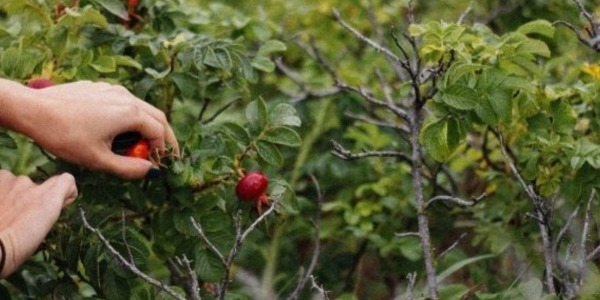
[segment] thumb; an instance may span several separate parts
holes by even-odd
[[[48,189],[46,191],[49,199],[56,199],[56,201],[61,201],[61,207],[63,208],[69,205],[74,202],[78,195],[78,192],[74,177],[68,173],[63,173],[63,174],[54,176],[45,181],[40,187]]]
[[[119,155],[111,153],[105,162],[106,169],[116,175],[126,179],[135,179],[142,178],[147,175],[150,170],[151,169],[155,168],[153,164],[149,160]]]

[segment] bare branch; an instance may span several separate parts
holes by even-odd
[[[182,258],[176,257],[177,263],[184,268],[187,279],[188,277],[187,284],[188,297],[192,300],[201,300],[200,293],[200,289],[197,275],[191,266],[191,262],[184,254]]]
[[[554,253],[558,253],[561,244],[564,237],[571,226],[575,217],[576,217],[580,208],[580,204],[578,204],[575,209],[570,215],[565,224],[561,229],[558,234],[554,242]]]
[[[408,134],[409,129],[405,126],[399,125],[369,117],[368,116],[358,115],[348,112],[345,113],[346,116],[356,120],[371,124],[378,125],[376,126],[391,128],[399,131],[404,134]]]
[[[400,60],[392,51],[376,42],[365,36],[356,29],[349,24],[344,20],[342,18],[339,12],[335,9],[333,9],[333,14],[337,22],[344,28],[351,33],[360,40],[370,46],[377,51],[382,53],[394,61],[399,62]]]
[[[473,206],[480,202],[481,200],[487,196],[487,195],[488,194],[484,193],[479,196],[471,201],[464,200],[458,197],[452,196],[443,195],[434,197],[429,200],[426,204],[425,207],[427,208],[432,204],[437,201],[441,201],[448,202],[464,207],[468,207]]]
[[[402,238],[407,237],[419,237],[419,233],[417,232],[406,232],[402,233],[395,233],[395,236]]]
[[[327,295],[328,292],[320,285],[316,282],[316,280],[315,276],[311,275],[310,277],[313,289],[317,290],[317,291],[322,298],[324,300],[329,300],[329,298]]]
[[[133,262],[130,262],[119,253],[110,243],[99,230],[91,226],[88,221],[85,215],[85,211],[80,206],[79,210],[80,214],[84,227],[96,235],[105,247],[110,252],[112,256],[116,259],[128,270],[148,283],[167,293],[177,300],[186,300],[185,297],[179,294],[164,283],[151,277],[140,270],[137,267]]]
[[[332,154],[342,159],[347,160],[355,160],[364,158],[369,157],[395,157],[399,159],[408,163],[411,163],[410,158],[405,154],[401,152],[395,151],[366,151],[358,153],[353,153],[349,150],[343,147],[341,144],[334,140],[331,140],[333,147]]]
[[[409,300],[413,300],[414,298],[413,293],[416,281],[416,272],[412,272],[414,273],[409,273],[407,276],[408,284],[407,289],[405,295],[405,299]]]
[[[201,224],[196,221],[193,216],[189,218],[196,231],[201,238],[208,246],[214,254],[216,254],[219,258],[224,267],[227,267],[227,261],[226,261],[224,256],[208,238],[205,234],[202,228]]]
[[[338,78],[336,78],[336,86],[345,90],[354,92],[358,94],[364,98],[368,102],[375,105],[387,108],[388,109],[399,117],[405,120],[408,120],[408,113],[402,108],[398,106],[393,103],[386,102],[379,99],[375,97],[372,93],[368,91],[363,87],[357,87],[351,86],[343,82]]]
[[[583,283],[585,269],[587,265],[588,260],[587,259],[587,254],[586,245],[588,237],[590,224],[591,215],[592,201],[596,196],[595,189],[592,189],[585,211],[584,222],[582,230],[581,239],[579,247],[579,256],[580,262],[579,271],[577,275],[578,279],[578,284],[580,287]]]
[[[467,8],[460,16],[457,22],[457,24],[462,24],[468,15],[472,10],[472,1]]]
[[[308,267],[305,272],[301,275],[298,283],[296,287],[287,299],[293,300],[298,299],[300,293],[304,288],[309,278],[312,274],[317,263],[320,255],[321,250],[321,246],[319,234],[320,234],[321,215],[321,211],[324,200],[318,180],[311,173],[310,177],[317,192],[317,214],[315,220],[313,221],[314,233],[314,247],[312,255],[311,260]]]
[[[462,233],[457,240],[443,252],[438,256],[438,260],[440,259],[450,252],[459,245],[462,241],[467,235],[467,233]]]

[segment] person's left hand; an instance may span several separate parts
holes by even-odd
[[[5,258],[5,265],[0,274],[0,278],[6,277],[12,273],[35,252],[59,217],[61,210],[73,202],[77,197],[78,193],[73,176],[67,173],[55,176],[38,185],[25,176],[16,176],[5,170],[0,170],[0,238],[5,246],[6,253],[1,253]]]

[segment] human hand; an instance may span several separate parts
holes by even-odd
[[[173,146],[175,154],[179,153],[178,144],[172,129],[168,123],[164,113],[146,102],[137,98],[123,87],[98,82],[80,81],[81,82],[68,83],[31,91],[39,101],[39,117],[26,133],[39,145],[62,159],[91,169],[113,173],[121,177],[131,179],[144,177],[154,165],[148,160],[117,155],[110,150],[113,138],[122,132],[137,131],[149,142],[151,149],[165,150],[165,142]]]
[[[28,177],[22,176],[18,177],[7,171],[0,169],[0,238],[5,246],[6,253],[1,253],[5,258],[5,265],[0,274],[0,278],[6,277],[13,272],[34,253],[59,217],[61,210],[73,202],[76,198],[78,193],[73,176],[67,173],[60,175],[54,176],[39,185],[31,181]]]

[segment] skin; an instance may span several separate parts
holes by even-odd
[[[137,98],[123,87],[108,84],[85,81],[57,85],[37,90],[9,80],[0,79],[0,126],[23,134],[31,138],[37,144],[63,160],[94,170],[113,174],[126,179],[143,178],[153,166],[151,162],[145,159],[117,155],[111,151],[112,140],[118,134],[130,131],[138,131],[149,143],[152,149],[164,150],[166,144],[170,144],[176,156],[180,152],[175,136],[163,113],[149,104]],[[57,220],[62,209],[72,203],[77,198],[77,188],[73,175],[65,174],[55,176],[40,184],[34,183],[27,177],[19,177],[0,169],[0,236],[6,248],[6,263],[0,277],[8,276],[33,254]]]

